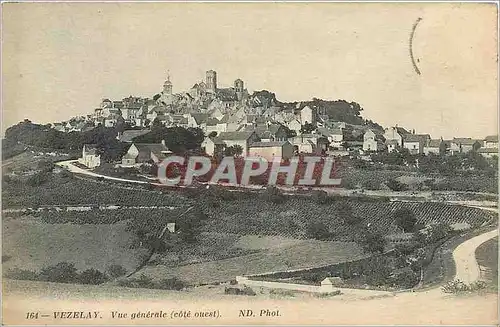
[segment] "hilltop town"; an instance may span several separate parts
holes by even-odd
[[[121,100],[103,99],[93,113],[83,117],[75,117],[65,122],[51,124],[55,130],[68,133],[87,131],[97,126],[112,128],[118,127],[117,137],[119,141],[131,143],[142,135],[149,133],[154,125],[167,127],[200,128],[205,136],[201,146],[207,155],[214,156],[228,148],[237,146],[237,155],[245,156],[280,157],[286,159],[301,153],[312,153],[335,156],[345,156],[352,154],[388,153],[405,148],[411,155],[450,154],[476,152],[487,158],[496,157],[498,150],[498,136],[493,135],[487,136],[483,139],[475,139],[468,137],[458,137],[447,140],[424,133],[416,133],[415,129],[404,128],[398,125],[385,128],[371,121],[365,120],[359,115],[362,110],[359,104],[342,100],[334,101],[325,101],[317,99],[302,102],[284,103],[278,101],[274,93],[265,90],[249,93],[243,80],[238,78],[231,87],[219,87],[217,80],[217,71],[208,70],[204,81],[197,82],[188,90],[177,93],[173,93],[173,83],[168,75],[163,85],[162,91],[151,98],[143,98],[130,96]],[[100,161],[94,158],[83,158],[82,162],[93,168]],[[129,158],[123,158],[124,164],[131,165],[139,163]],[[89,144],[86,149],[93,148]]]

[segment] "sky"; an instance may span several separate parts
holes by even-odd
[[[41,123],[68,120],[71,116],[89,114],[99,105],[102,98],[121,99],[130,95],[151,97],[159,92],[169,70],[175,93],[184,91],[204,78],[206,69],[217,70],[219,87],[232,86],[234,79],[241,78],[250,92],[265,89],[275,92],[279,101],[309,100],[314,97],[332,100],[341,99],[358,102],[364,108],[363,117],[377,122],[386,127],[398,124],[419,133],[429,133],[434,138],[469,137],[480,138],[498,132],[497,7],[493,4],[461,3],[151,3],[2,3],[2,136],[6,128],[26,118]],[[421,17],[413,39],[413,50],[421,75],[416,74],[410,58],[409,42],[412,25]]]

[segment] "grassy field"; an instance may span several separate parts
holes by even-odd
[[[476,259],[482,271],[482,277],[494,285],[498,285],[498,237],[496,237],[479,246],[476,250]]]
[[[332,264],[366,257],[362,250],[357,244],[350,242],[327,242],[312,240],[298,240],[279,237],[263,237],[255,235],[248,235],[238,239],[232,246],[255,249],[259,252],[225,259],[176,266],[168,265],[162,265],[148,266],[139,272],[154,279],[177,277],[191,284],[205,284],[233,280],[237,275],[255,274],[294,269],[299,269]]]
[[[104,272],[109,265],[118,264],[131,271],[137,267],[146,253],[145,249],[130,249],[129,246],[133,240],[133,235],[125,231],[125,224],[121,223],[110,225],[102,224],[98,225],[46,224],[32,218],[27,217],[16,219],[4,219],[2,228],[3,248],[3,271],[7,272],[11,268],[17,268],[38,271],[44,267],[54,265],[60,262],[72,262],[78,270],[93,268]]]

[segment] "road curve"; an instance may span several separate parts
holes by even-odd
[[[453,258],[455,262],[456,270],[455,280],[460,280],[468,284],[472,283],[480,279],[480,270],[476,258],[475,253],[478,246],[491,239],[498,236],[498,231],[496,228],[495,230],[481,234],[462,243],[453,251]]]

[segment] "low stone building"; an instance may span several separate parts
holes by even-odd
[[[287,141],[276,141],[272,142],[255,142],[250,146],[249,151],[249,156],[256,157],[260,157],[264,158],[269,161],[277,160],[279,157],[279,160],[288,159],[292,158],[294,154],[294,148],[292,144]]]
[[[156,163],[161,162],[171,151],[162,143],[155,144],[137,143],[133,143],[130,147],[126,154],[122,158],[122,166],[133,166],[140,165],[147,162],[151,160]]]

